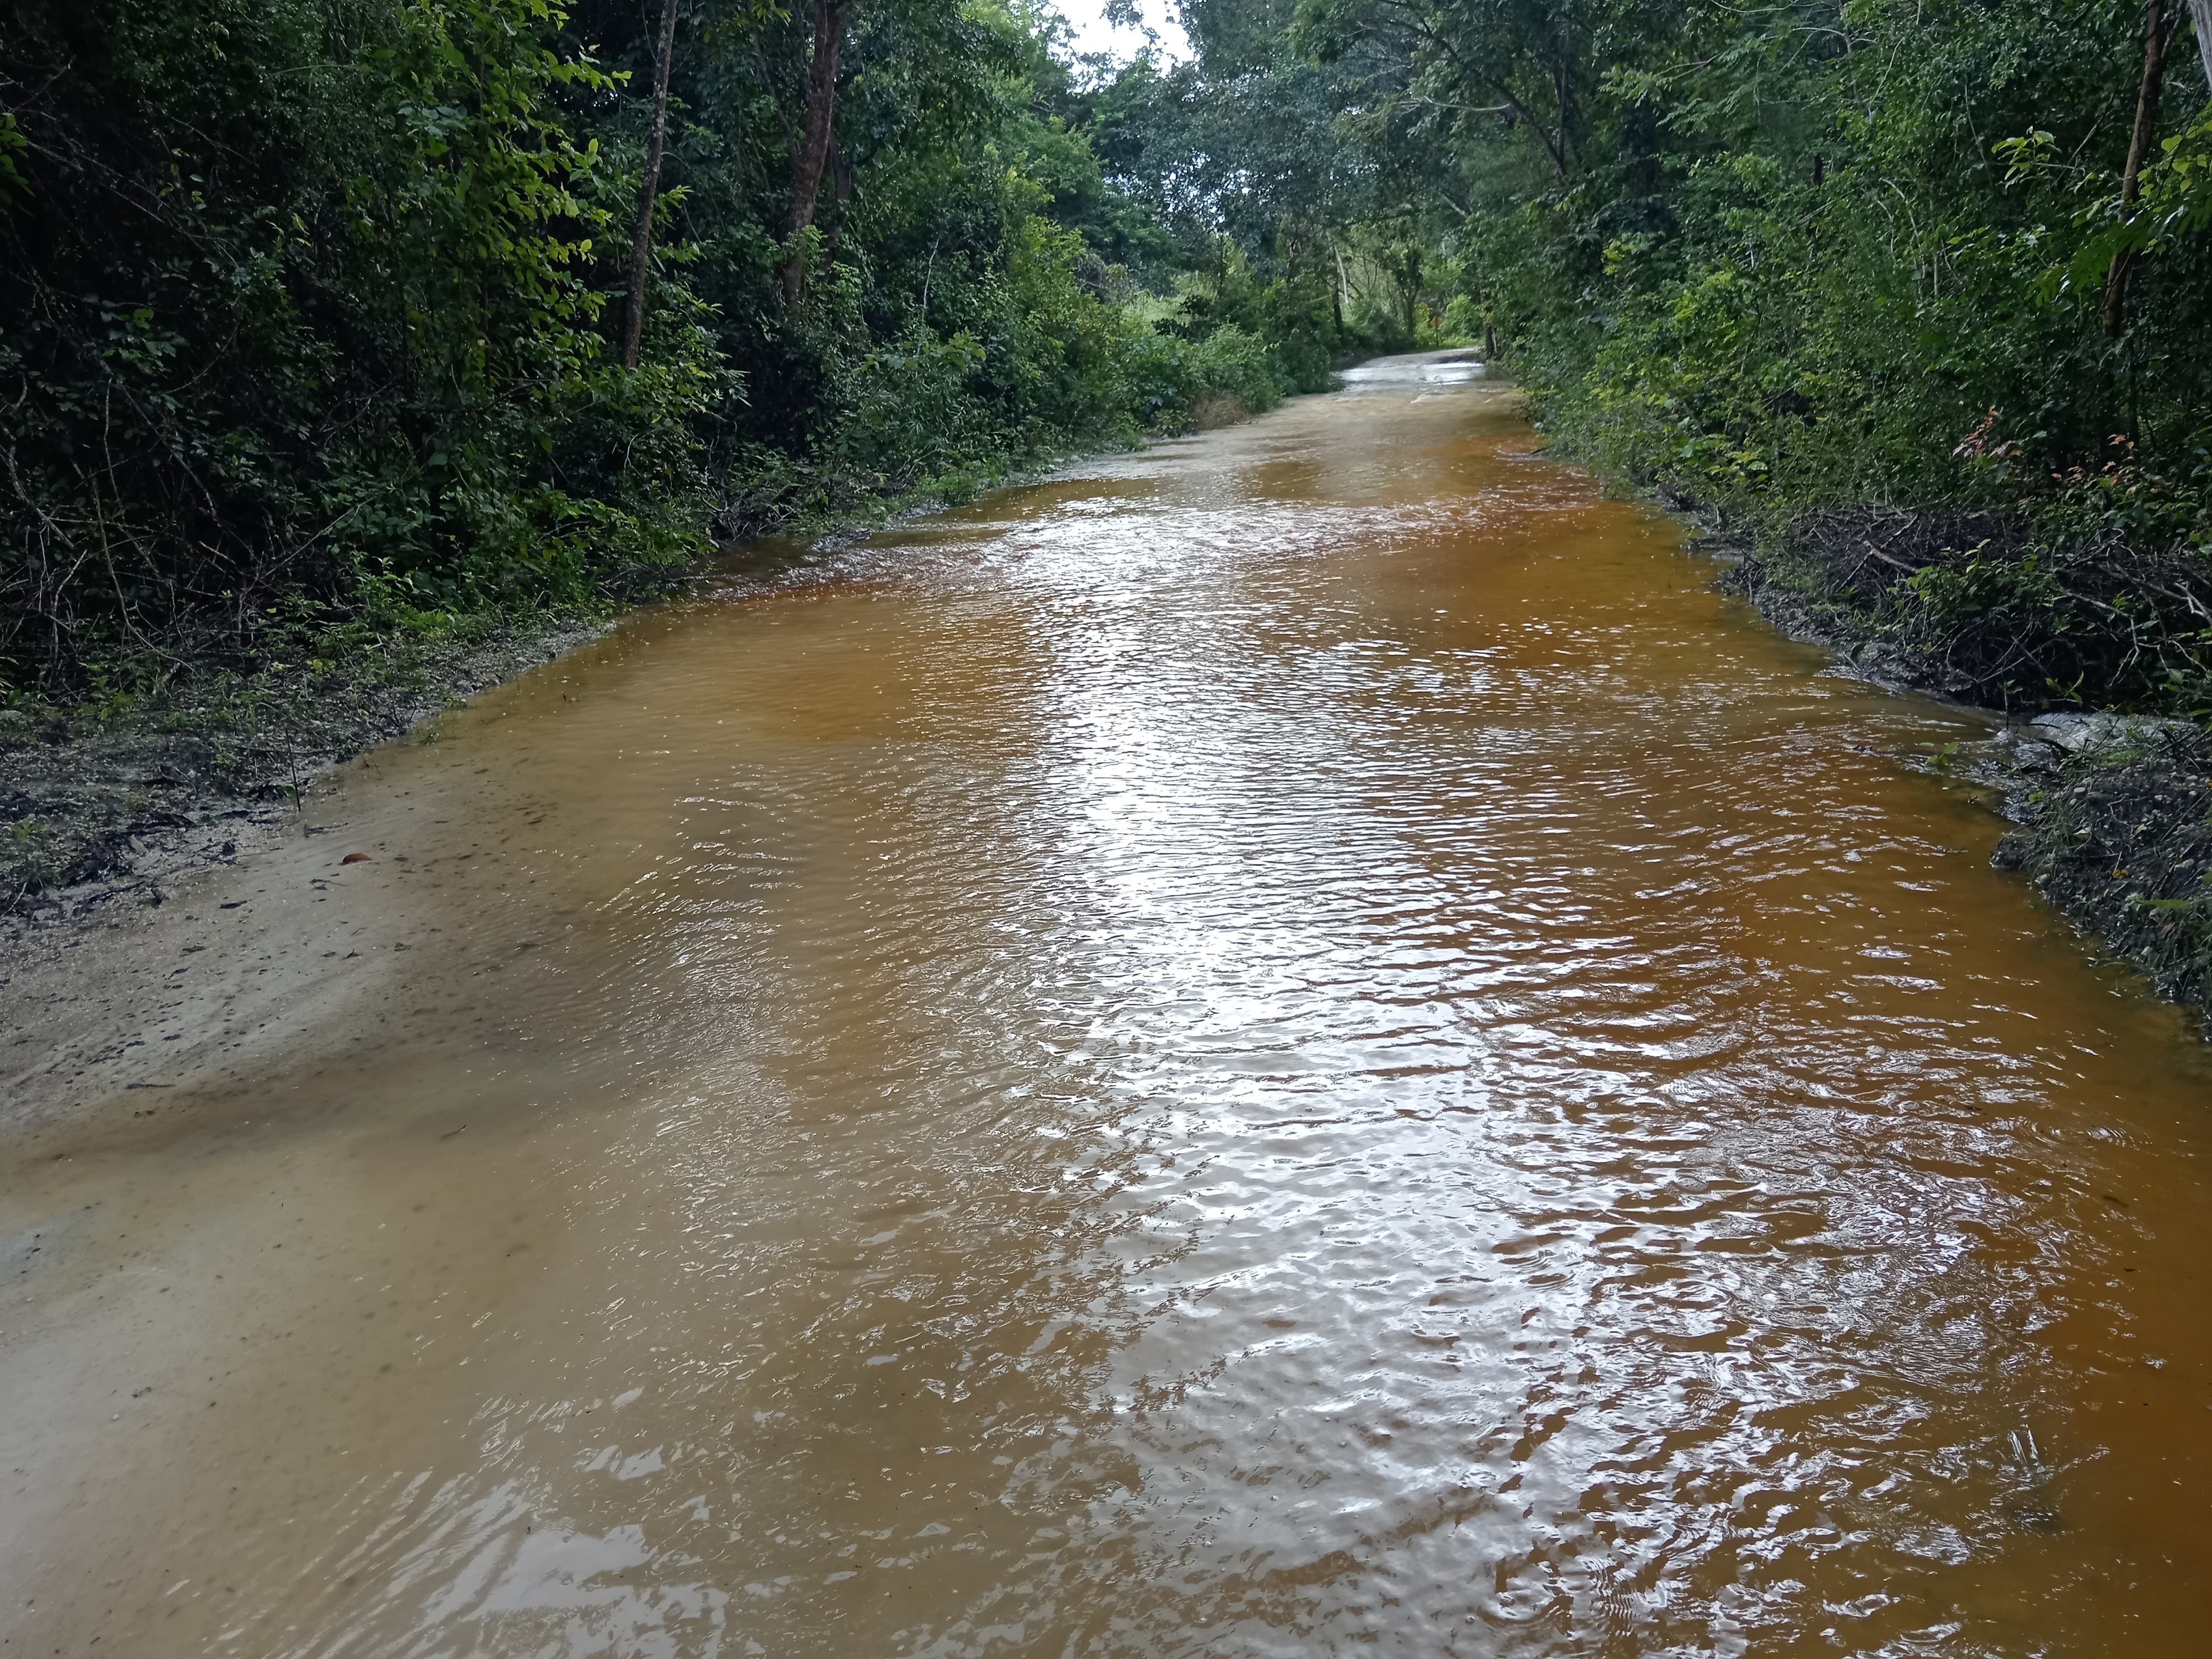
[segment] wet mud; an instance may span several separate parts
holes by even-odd
[[[1256,422],[1087,466],[848,550],[829,583],[651,612],[341,772],[302,832],[94,932],[0,990],[0,1651],[264,1656],[2148,1654],[2191,1650],[2209,1569],[2206,1053],[2186,1022],[1998,869],[1984,793],[1899,759],[1988,735],[1984,718],[1841,676],[1722,594],[1672,522],[1539,459],[1508,397],[1457,368],[1386,363]]]
[[[388,636],[336,647],[341,659],[304,665],[273,664],[247,679],[213,672],[123,710],[0,708],[0,981],[20,963],[72,945],[84,930],[161,903],[178,878],[208,864],[251,860],[272,842],[307,830],[309,799],[331,767],[415,731],[426,717],[596,636],[603,628],[581,617],[517,615],[468,637]]]

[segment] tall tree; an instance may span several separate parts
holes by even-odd
[[[624,369],[634,370],[639,363],[652,228],[664,150],[672,59],[678,15],[678,0],[664,0],[657,46],[651,127],[634,241],[629,289],[626,303],[622,360]]]
[[[2121,202],[2123,215],[2132,212],[2139,198],[2141,174],[2155,140],[2158,114],[2163,90],[2164,56],[2170,31],[2164,0],[2148,0],[2143,10],[2144,60],[2131,138],[2122,182]],[[2103,316],[2106,336],[2117,337],[2124,327],[2127,290],[2137,255],[2130,248],[2117,252],[2110,264],[2105,291]]]
[[[816,0],[812,52],[807,71],[803,128],[797,153],[793,159],[791,196],[786,230],[790,246],[782,271],[782,286],[787,307],[795,308],[803,297],[807,258],[803,234],[812,226],[823,176],[834,143],[835,97],[839,58],[850,0]]]

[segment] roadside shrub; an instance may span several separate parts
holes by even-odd
[[[561,17],[540,0],[168,0],[148,7],[99,0],[25,8],[0,41],[0,71],[29,94],[14,116],[32,143],[0,219],[0,243],[14,277],[0,295],[0,391],[11,410],[0,447],[0,674],[55,696],[82,690],[95,661],[161,674],[185,659],[250,659],[271,618],[303,599],[336,617],[385,594],[433,609],[527,598],[576,600],[693,556],[698,482],[684,426],[721,388],[706,339],[680,309],[656,330],[652,358],[633,376],[606,362],[586,261],[621,198],[556,107],[559,95],[611,90],[605,74],[551,44]]]
[[[1190,350],[1186,362],[1194,404],[1210,396],[1235,398],[1248,413],[1262,413],[1280,401],[1275,363],[1264,341],[1234,324],[1221,324]]]

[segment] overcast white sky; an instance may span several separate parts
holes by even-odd
[[[1054,0],[1054,7],[1073,29],[1073,49],[1080,53],[1107,52],[1123,60],[1133,56],[1145,44],[1141,33],[1111,27],[1103,20],[1104,0]],[[1177,61],[1188,56],[1188,40],[1173,13],[1170,0],[1139,0],[1139,9],[1158,38],[1158,55],[1164,61]]]

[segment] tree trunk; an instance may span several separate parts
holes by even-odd
[[[2133,131],[2122,185],[2122,211],[2130,214],[2138,198],[2140,173],[2154,145],[2162,87],[2165,49],[2168,34],[2164,0],[2148,0],[2144,9],[2144,65]],[[2104,305],[2104,327],[2108,337],[2117,337],[2124,327],[2126,294],[2136,258],[2134,251],[2127,248],[2115,257],[2108,271]]]
[[[854,166],[845,157],[836,140],[833,131],[826,169],[830,183],[832,199],[830,219],[824,240],[824,263],[834,264],[853,190]]]
[[[1568,70],[1563,62],[1553,66],[1553,78],[1559,117],[1559,149],[1564,169],[1564,158],[1577,153],[1577,149],[1572,134],[1573,110]]]
[[[653,221],[664,150],[669,84],[678,0],[664,0],[656,58],[653,115],[634,243],[629,290],[627,299],[622,356],[624,369],[634,370],[639,362]]]
[[[1503,81],[1492,79],[1486,83],[1508,106],[1518,118],[1524,120],[1536,137],[1553,165],[1559,183],[1564,185],[1568,182],[1569,172],[1563,131],[1559,142],[1555,142],[1549,132]]]
[[[848,0],[816,0],[813,52],[808,70],[803,136],[793,164],[787,235],[791,239],[799,239],[812,224],[822,179],[829,157],[833,137],[834,97]],[[804,244],[793,240],[781,276],[787,309],[795,309],[803,295],[805,271]]]
[[[2208,89],[2212,89],[2212,0],[2188,0],[2188,7],[2193,23],[2201,63],[2206,76]]]

